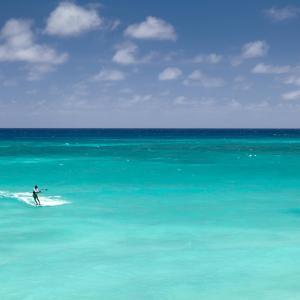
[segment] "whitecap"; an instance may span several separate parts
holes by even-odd
[[[4,198],[15,199],[24,203],[28,205],[35,206],[36,206],[35,202],[32,196],[32,193],[28,192],[14,192],[16,193],[4,191],[0,191],[0,198]],[[69,202],[61,199],[60,196],[47,196],[39,195],[39,199],[41,204],[41,206],[58,206],[62,205],[69,204]]]

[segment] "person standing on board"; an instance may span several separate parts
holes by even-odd
[[[39,189],[37,185],[36,185],[33,190],[33,198],[35,202],[35,204],[38,205],[36,206],[41,205],[40,202],[38,195],[41,191]]]

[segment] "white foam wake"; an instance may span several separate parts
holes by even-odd
[[[5,191],[0,191],[0,198],[6,198],[15,199],[27,204],[27,205],[36,206],[35,202],[32,196],[32,193],[28,192],[23,192],[13,193]],[[60,196],[48,196],[48,197],[41,195],[39,195],[39,199],[41,204],[41,206],[58,206],[67,204],[70,203],[64,200],[60,199]]]

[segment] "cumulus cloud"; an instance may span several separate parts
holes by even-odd
[[[87,8],[79,6],[74,3],[70,2],[61,2],[58,6],[50,15],[47,21],[46,29],[46,33],[50,35],[56,35],[64,37],[69,36],[77,36],[84,32],[96,29],[101,25],[102,21],[99,16],[95,8]]]
[[[139,57],[138,52],[139,52],[138,46],[132,43],[123,43],[125,44],[118,45],[115,53],[112,59],[113,62],[123,65],[129,65],[133,64],[146,63],[151,61],[155,55],[154,53],[151,53],[145,56],[141,57]]]
[[[201,54],[196,56],[193,60],[193,62],[197,63],[201,63],[216,64],[222,61],[222,55],[219,55],[215,53],[212,53],[207,55],[203,55]]]
[[[224,86],[225,82],[223,79],[223,78],[218,77],[214,77],[208,76],[199,70],[196,70],[192,72],[184,82],[185,85],[197,85],[208,88],[219,87],[220,87]]]
[[[281,74],[289,72],[291,68],[289,67],[291,66],[278,66],[268,65],[263,63],[259,63],[261,64],[257,64],[252,70],[252,73],[259,74]]]
[[[262,57],[266,55],[269,49],[269,48],[268,44],[264,41],[255,41],[246,44],[243,46],[242,51],[241,58],[244,59],[248,59],[253,58]]]
[[[276,22],[280,22],[296,18],[297,17],[300,15],[300,9],[299,7],[291,6],[287,6],[285,7],[279,8],[273,7],[269,9],[266,10],[265,13],[270,19]]]
[[[176,33],[174,27],[170,24],[163,20],[155,17],[150,16],[149,15],[144,22],[133,24],[127,27],[127,28],[124,33],[125,35],[126,36],[138,39],[143,39],[164,40],[171,40],[173,41],[177,39]]]
[[[238,65],[242,63],[245,60],[256,58],[263,57],[267,54],[269,50],[269,46],[266,41],[259,40],[247,43],[243,46],[241,50],[241,54],[233,59],[233,62],[232,60],[233,65]]]
[[[1,31],[1,37],[4,41],[4,43],[0,44],[0,61],[20,61],[32,63],[37,63],[58,64],[63,63],[67,58],[67,54],[59,54],[53,49],[48,46],[35,43],[34,37],[33,33],[31,29],[31,21],[12,19],[7,21]]]
[[[300,77],[298,76],[293,76],[295,75],[291,76],[285,79],[284,82],[285,84],[289,84],[293,85],[300,86]]]
[[[170,80],[174,80],[179,78],[181,76],[182,72],[179,68],[169,67],[165,69],[159,74],[158,79],[162,81]]]
[[[293,91],[282,94],[282,99],[287,101],[292,100],[296,100],[300,99],[300,90],[296,90],[294,91]]]
[[[66,53],[59,53],[52,48],[46,45],[36,43],[34,34],[31,29],[32,25],[31,21],[25,20],[12,19],[7,21],[2,29],[0,34],[2,41],[0,44],[0,61],[18,62],[24,62],[29,64],[29,79],[34,80],[39,79],[43,73],[44,74],[53,70],[55,65],[62,64],[67,60],[68,56]]]
[[[115,54],[114,55],[112,60],[117,63],[125,65],[133,64],[137,63],[137,56],[138,48],[136,45],[129,43],[131,44],[124,44],[119,46]]]
[[[120,81],[125,79],[125,74],[121,71],[113,69],[107,70],[103,69],[105,70],[102,70],[96,75],[92,78],[96,81]]]

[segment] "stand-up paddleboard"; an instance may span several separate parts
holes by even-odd
[[[41,204],[37,206],[32,196],[32,193],[27,192],[13,193],[5,191],[0,191],[0,198],[6,198],[15,199],[24,203],[28,205],[37,207],[42,206],[42,207],[57,206],[68,204],[69,204],[69,202],[64,200],[59,196],[47,196],[49,197],[39,195],[39,199]]]

